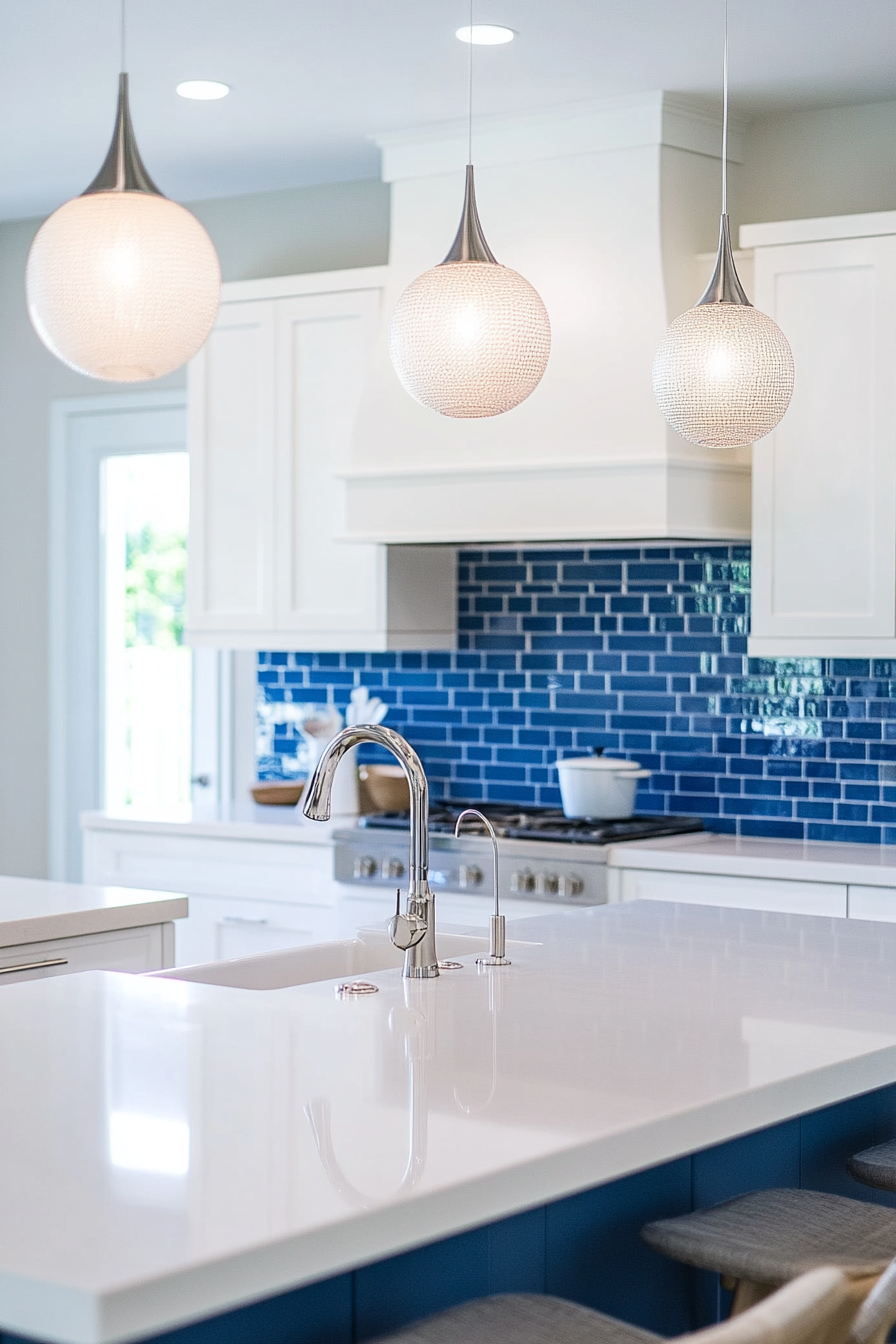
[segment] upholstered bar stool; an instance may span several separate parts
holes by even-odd
[[[664,1337],[563,1299],[525,1294],[510,1294],[479,1299],[425,1319],[377,1342],[380,1344],[666,1344]],[[701,1344],[870,1344],[869,1337],[850,1334],[860,1322],[859,1308],[868,1292],[839,1270],[823,1267],[800,1277],[737,1317],[691,1335],[678,1337]]]
[[[834,1265],[858,1279],[871,1280],[880,1275],[896,1254],[896,1210],[836,1195],[797,1189],[772,1189],[751,1193],[703,1210],[647,1224],[642,1230],[642,1238],[651,1248],[678,1261],[721,1274],[723,1286],[735,1292],[732,1314],[741,1312],[774,1291],[780,1285],[820,1265]]]
[[[872,1187],[896,1193],[896,1140],[892,1140],[862,1151],[847,1160],[847,1167],[855,1179]]]

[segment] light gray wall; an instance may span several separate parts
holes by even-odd
[[[750,124],[745,137],[745,160],[738,177],[735,208],[738,223],[818,217],[896,209],[896,101],[855,106],[826,108],[757,119]]]
[[[383,264],[388,260],[390,188],[374,179],[191,203],[190,208],[207,228],[217,247],[225,280],[243,280]]]
[[[101,383],[70,371],[44,349],[31,328],[24,301],[23,276],[28,250],[40,220],[0,223],[0,873],[38,877],[46,874],[48,769],[47,696],[48,423],[51,400],[121,390],[121,385]],[[225,280],[380,264],[388,260],[389,190],[377,181],[363,181],[203,202],[194,207],[219,249]],[[179,371],[153,386],[183,386],[185,373]]]

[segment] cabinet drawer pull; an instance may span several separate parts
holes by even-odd
[[[68,965],[68,958],[59,957],[4,967],[0,967],[0,975],[12,974],[18,972],[28,971],[50,967]]]
[[[222,922],[228,923],[248,925],[265,925],[269,922],[267,918],[256,918],[225,915]]]

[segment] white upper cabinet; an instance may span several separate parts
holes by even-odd
[[[356,413],[380,317],[385,268],[224,285],[217,325],[189,369],[189,425],[191,488],[187,637],[193,645],[238,648],[344,650],[454,646],[455,568],[451,549],[413,547],[399,554],[394,548],[345,541],[345,473]]]
[[[189,369],[189,440],[191,456],[191,509],[189,551],[189,623],[192,632],[238,629],[246,631],[272,629],[274,620],[274,562],[270,507],[273,491],[275,390],[274,386],[275,312],[272,303],[222,304],[215,327]]]
[[[791,406],[778,428],[753,449],[753,610],[750,652],[758,656],[891,656],[896,653],[896,399],[893,394],[893,371],[896,366],[896,211],[880,214],[751,226],[741,229],[741,245],[755,248],[755,304],[774,318],[790,341],[795,359],[795,386]]]

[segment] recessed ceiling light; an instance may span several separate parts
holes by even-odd
[[[513,30],[505,26],[484,24],[477,24],[470,26],[465,26],[458,29],[455,35],[459,40],[476,45],[498,45],[511,42],[517,34]]]
[[[179,83],[176,88],[177,94],[187,99],[205,101],[222,99],[230,93],[230,86],[220,81],[200,79],[198,80],[189,80]]]

